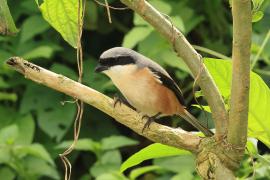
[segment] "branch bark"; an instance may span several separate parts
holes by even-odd
[[[228,118],[228,114],[225,108],[225,104],[217,87],[208,71],[205,66],[202,62],[202,58],[191,45],[186,39],[182,33],[167,19],[159,12],[147,2],[144,0],[121,0],[122,4],[123,3],[133,10],[143,18],[149,23],[161,34],[171,43],[177,53],[185,62],[191,71],[194,77],[198,78],[197,81],[202,90],[205,97],[211,109],[212,115],[215,123],[216,131],[215,135],[218,140],[222,138],[225,134],[227,130]]]
[[[147,122],[139,114],[123,104],[121,106],[117,105],[115,108],[113,107],[114,101],[110,98],[99,92],[84,85],[70,79],[62,75],[52,72],[20,58],[18,57],[11,57],[7,62],[12,68],[19,72],[23,74],[26,78],[73,97],[82,101],[104,112],[112,117],[117,121],[122,124],[128,127],[138,134],[139,134],[153,141],[183,149],[188,150],[196,154],[199,150],[198,147],[202,138],[189,132],[187,132],[179,128],[172,128],[162,125],[156,123],[152,123],[151,126],[142,133],[143,126]]]
[[[231,97],[230,106],[229,120],[228,131],[228,142],[235,146],[244,147],[246,143],[247,137],[248,114],[249,100],[250,73],[250,53],[251,43],[252,25],[251,4],[251,0],[233,0],[232,3],[233,25],[233,53],[232,60],[233,58],[232,79]]]

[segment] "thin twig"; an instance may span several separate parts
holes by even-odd
[[[196,45],[192,45],[196,50],[201,51],[208,54],[212,55],[221,59],[231,59],[231,58],[220,53],[210,49],[200,46]]]
[[[105,7],[109,7],[110,9],[117,10],[126,10],[130,8],[127,7],[114,7],[110,5],[107,6],[107,5],[97,0],[94,0],[97,4]]]
[[[70,154],[74,149],[77,143],[79,136],[81,127],[81,123],[84,110],[84,106],[83,102],[78,100],[79,99],[75,99],[75,100],[77,107],[77,112],[76,117],[74,123],[74,139],[72,143],[60,156],[65,168],[65,180],[70,180],[72,171],[72,164],[71,164],[66,156]],[[78,82],[82,83],[83,69],[83,52],[81,42],[82,33],[83,29],[83,22],[85,11],[85,0],[83,2],[83,4],[81,4],[81,0],[78,0],[78,7],[77,11],[78,19],[77,18],[78,26],[77,46],[77,56],[78,76]],[[83,9],[80,9],[82,5]]]
[[[110,11],[109,5],[107,1],[108,0],[105,0],[105,5],[107,12],[108,19],[110,24],[112,23]]]

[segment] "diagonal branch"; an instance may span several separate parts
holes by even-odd
[[[232,60],[233,58],[232,81],[231,97],[229,118],[228,135],[228,142],[234,145],[244,147],[247,139],[248,110],[249,104],[249,97],[250,75],[250,56],[251,40],[252,26],[251,17],[252,19],[251,10],[251,0],[233,0],[232,3],[233,27],[233,53]]]
[[[121,0],[121,2],[128,6],[128,7],[132,9],[148,22],[173,45],[174,48],[177,53],[185,62],[188,66],[192,73],[194,77],[198,78],[197,81],[202,90],[205,97],[211,109],[216,128],[216,136],[219,140],[226,132],[227,127],[228,117],[224,102],[218,89],[211,76],[205,66],[202,62],[202,58],[191,45],[184,36],[178,29],[174,27],[170,21],[147,2],[144,0]]]
[[[122,124],[128,127],[137,133],[155,142],[157,142],[183,149],[188,150],[194,153],[197,153],[199,149],[198,147],[202,138],[198,136],[178,128],[177,129],[169,127],[155,123],[152,123],[150,127],[142,133],[143,126],[147,122],[140,115],[131,109],[124,105],[113,107],[114,101],[110,98],[84,85],[70,79],[62,75],[52,72],[20,58],[18,57],[11,57],[7,62],[12,68],[19,72],[23,74],[26,78],[73,97],[82,101],[106,113]]]

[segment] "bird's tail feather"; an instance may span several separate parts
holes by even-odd
[[[184,113],[179,114],[179,116],[183,118],[193,126],[197,129],[204,133],[205,136],[210,136],[214,135],[212,131],[211,131],[206,127],[199,122],[193,115],[188,112],[189,111],[184,110]]]

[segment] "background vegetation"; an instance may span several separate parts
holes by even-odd
[[[76,106],[71,98],[47,88],[26,80],[22,76],[8,68],[5,64],[5,60],[14,55],[22,57],[44,67],[73,79],[77,80],[76,51],[44,20],[34,0],[14,0],[8,2],[10,10],[16,25],[20,31],[16,36],[0,36],[0,163],[0,178],[11,179],[63,179],[63,167],[58,155],[70,144],[73,137],[73,122],[76,111]],[[73,167],[73,179],[134,179],[138,178],[143,179],[200,179],[195,170],[194,157],[185,151],[176,156],[159,158],[146,161],[132,169],[128,169],[124,174],[119,173],[120,165],[130,156],[151,143],[115,121],[103,113],[86,105],[80,137],[77,148],[70,157]],[[112,24],[109,24],[105,8],[98,5],[94,1],[86,0],[85,26],[83,34],[84,66],[84,72],[83,83],[105,94],[112,96],[118,91],[104,75],[95,74],[94,70],[98,57],[104,50],[117,46],[122,46],[133,48],[139,52],[153,59],[166,68],[182,89],[190,111],[203,121],[212,127],[211,117],[205,118],[204,113],[191,105],[195,103],[192,91],[193,81],[188,69],[178,58],[169,44],[149,25],[141,19],[130,10],[111,10]],[[171,16],[170,20],[186,35],[187,39],[199,49],[204,57],[216,57],[212,51],[220,52],[219,58],[227,59],[231,56],[232,28],[232,21],[229,2],[220,0],[206,1],[200,2],[193,0],[169,1],[151,0],[151,4],[165,14]],[[253,30],[251,63],[253,70],[262,77],[266,84],[270,87],[270,1],[264,1],[260,8],[263,13],[263,17],[257,14],[254,18]],[[249,150],[242,162],[241,167],[237,174],[239,178],[270,179],[269,135],[257,142],[256,138],[248,142]],[[189,124],[177,118],[163,118],[160,123],[176,127],[180,126],[187,130],[194,130]],[[208,67],[212,66],[211,73],[218,72],[225,76],[227,72],[220,69],[206,60]],[[270,117],[268,109],[262,109],[258,106],[257,111]],[[227,88],[226,84],[221,83],[225,100],[230,97],[225,96]],[[112,6],[121,7],[119,1],[108,1]],[[153,147],[149,153],[160,150],[161,146]],[[270,128],[266,127],[261,130],[270,134]],[[252,92],[262,96],[263,92]],[[195,95],[200,96],[199,92]],[[221,82],[228,78],[224,78]]]

